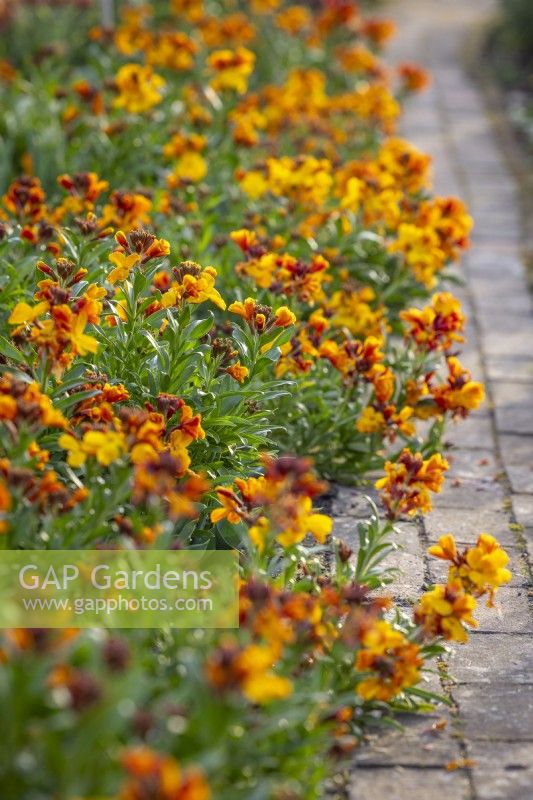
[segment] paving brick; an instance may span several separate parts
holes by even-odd
[[[473,414],[466,419],[461,421],[455,425],[450,425],[446,431],[445,436],[445,441],[450,442],[459,447],[470,449],[486,449],[492,446],[493,436],[491,421],[488,412],[484,410]]]
[[[476,763],[474,770],[474,778],[478,800],[531,800],[533,783],[533,742],[473,742],[469,749],[469,754]]]
[[[374,766],[398,765],[408,767],[427,766],[442,767],[457,757],[458,751],[457,739],[453,734],[453,729],[449,709],[443,708],[442,713],[427,715],[400,715],[397,720],[402,726],[401,730],[378,730],[355,755],[355,765]]]
[[[513,314],[511,315],[505,311],[496,312],[481,303],[478,313],[478,321],[484,336],[484,342],[488,341],[488,334],[496,334],[504,337],[516,335],[518,333],[526,339],[533,336],[533,318],[529,309],[520,314],[518,310],[513,310]]]
[[[479,623],[478,632],[524,633],[533,634],[533,599],[530,595],[527,587],[521,588],[511,588],[503,587],[498,590],[495,601],[495,607],[488,608],[484,599],[479,600],[474,616]]]
[[[516,538],[514,534],[509,528],[509,514],[502,507],[498,509],[485,509],[472,506],[468,509],[441,508],[438,495],[433,508],[424,518],[424,523],[429,539],[433,542],[445,533],[453,533],[463,542],[475,542],[480,533],[491,533],[503,542],[504,539],[507,544],[516,544]]]
[[[506,471],[510,481],[513,492],[533,494],[533,462],[530,461],[519,465],[506,465]]]
[[[495,682],[506,682],[510,684],[531,684],[533,680],[533,637],[528,634],[482,633],[472,633],[467,644],[454,648],[449,663],[449,671],[453,679],[461,683],[491,684]],[[533,695],[533,686],[529,687]]]
[[[510,353],[516,356],[531,357],[531,342],[519,328],[505,332],[502,330],[487,328],[484,336],[483,345],[484,350],[487,355],[504,357]],[[504,282],[497,282],[491,289],[492,296],[500,299],[501,307],[508,308],[511,315],[513,301],[516,294],[524,293],[528,291],[524,281],[517,289],[505,288]]]
[[[349,800],[365,800],[383,798],[389,800],[428,800],[429,797],[442,798],[446,797],[455,800],[467,800],[469,796],[469,786],[467,777],[463,771],[450,772],[443,769],[419,769],[396,767],[388,768],[355,769],[353,775],[349,795]]]
[[[499,445],[505,470],[510,481],[513,492],[520,493],[533,493],[533,436],[528,435],[510,434],[501,434],[499,438]]]
[[[502,510],[492,510],[476,509],[474,504],[468,509],[443,509],[437,500],[434,510],[425,516],[425,526],[430,543],[434,543],[440,536],[446,533],[453,533],[458,540],[466,543],[473,544],[481,532],[487,532],[493,535],[504,545],[516,545],[517,541],[516,533],[509,528],[509,513]]]
[[[486,358],[486,365],[488,374],[491,381],[501,380],[506,381],[531,383],[533,380],[533,359],[527,354],[519,358],[513,354],[511,356],[499,355],[493,356],[489,354]]]
[[[481,510],[496,511],[502,508],[504,500],[504,491],[498,481],[493,477],[484,480],[480,479],[454,479],[445,481],[443,488],[438,495],[438,504],[440,508],[461,509],[469,509],[473,507]]]
[[[487,449],[481,448],[474,454],[470,451],[459,449],[451,450],[445,454],[450,466],[447,476],[448,481],[453,478],[487,480],[494,479],[498,472],[498,466],[493,449]]]
[[[376,504],[378,501],[378,493],[370,486],[356,489],[348,487],[339,486],[332,501],[332,515],[340,517],[352,516],[361,519],[366,519],[373,512],[367,498],[370,497]]]
[[[470,276],[476,280],[484,280],[488,277],[502,278],[517,277],[521,280],[523,279],[523,264],[519,257],[493,258],[477,253],[477,258],[471,256],[468,261],[468,271]],[[479,310],[481,319],[488,317],[492,314],[501,314],[502,308],[497,297],[493,298],[484,295],[484,301]],[[531,313],[531,300],[525,295],[514,312],[520,315]],[[487,222],[487,228],[491,230],[495,223],[492,219]]]
[[[533,383],[529,384],[500,381],[492,385],[492,392],[495,405],[496,423],[499,433],[524,434],[533,434]]]
[[[424,582],[424,548],[420,542],[416,522],[401,522],[396,524],[397,534],[391,536],[391,541],[395,546],[395,550],[382,561],[381,568],[394,570],[394,581],[389,585],[385,586],[380,593],[389,596],[407,606],[411,606],[418,601]],[[334,535],[346,542],[356,554],[358,549],[358,536],[357,527],[363,520],[352,516],[334,517]]]
[[[533,552],[533,527],[527,527],[523,531],[523,535],[526,543],[527,551],[528,549],[530,563],[531,563]]]
[[[512,500],[513,509],[519,524],[523,525],[525,527],[533,527],[533,497],[529,494],[514,494]]]
[[[392,590],[386,589],[393,592],[395,597],[416,601],[420,595],[421,589],[424,583],[424,564],[422,551],[421,547],[418,552],[414,554],[401,547],[383,560],[382,567],[385,569],[389,568],[397,570],[392,588]]]
[[[453,694],[458,703],[461,721],[462,731],[468,740],[508,740],[514,742],[528,741],[533,742],[533,684],[513,684],[493,681],[489,686],[485,683],[455,686]]]

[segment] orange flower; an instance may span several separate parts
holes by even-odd
[[[239,360],[236,363],[231,365],[224,370],[239,383],[243,383],[249,373],[249,371],[247,367],[241,365]]]
[[[245,510],[241,502],[238,497],[234,492],[231,486],[220,486],[216,488],[217,498],[222,505],[222,507],[214,509],[211,513],[210,518],[212,523],[215,524],[225,519],[232,524],[238,524],[241,520]]]
[[[285,306],[280,306],[275,312],[275,325],[279,327],[288,327],[292,325],[296,322],[296,317],[294,313],[289,309]]]
[[[415,64],[406,62],[398,65],[396,70],[401,80],[404,91],[417,92],[421,91],[429,85],[431,81],[429,73],[421,67]]]
[[[376,481],[375,487],[382,491],[381,499],[385,506],[389,517],[395,518],[402,513],[413,515],[419,511],[425,513],[431,510],[431,503],[430,492],[440,492],[444,478],[444,473],[448,468],[448,462],[439,454],[435,454],[425,461],[420,453],[413,454],[408,449],[404,449],[395,463],[387,460],[385,467],[386,476]]]
[[[247,229],[239,229],[241,230],[234,231],[230,233],[230,237],[240,248],[243,252],[247,252],[258,245],[259,241],[256,233]]]
[[[250,75],[253,71],[256,57],[253,52],[242,46],[233,51],[228,49],[218,50],[210,54],[208,58],[208,65],[215,74],[209,83],[215,91],[231,90],[243,95],[246,92]]]
[[[454,538],[452,534],[447,534],[440,537],[438,545],[431,546],[428,550],[429,554],[441,559],[455,562],[457,555],[457,550]]]
[[[296,322],[296,316],[285,306],[281,306],[274,313],[271,307],[259,304],[252,298],[248,297],[243,302],[239,301],[235,301],[228,307],[228,311],[242,317],[247,322],[251,329],[260,332],[267,331],[275,327],[288,327]]]
[[[213,687],[219,691],[226,691],[230,689],[240,689],[247,699],[254,704],[262,704],[284,699],[292,693],[293,685],[289,679],[271,671],[277,656],[276,649],[264,645],[252,644],[242,649],[232,643],[228,642],[221,645],[209,658],[206,665],[206,673],[209,681]]]
[[[426,635],[432,637],[441,636],[449,641],[467,642],[468,635],[464,625],[466,624],[476,628],[478,624],[472,616],[477,604],[475,598],[465,592],[461,582],[450,582],[445,585],[438,585],[434,589],[423,594],[414,612],[414,618],[417,623],[422,626]]]
[[[438,407],[441,411],[450,411],[454,417],[466,417],[470,411],[478,408],[483,402],[485,398],[484,384],[471,380],[471,373],[465,369],[456,357],[451,356],[446,359],[449,372],[447,383],[430,388],[431,394]]]
[[[0,534],[6,532],[8,528],[8,524],[3,518],[9,510],[11,506],[11,497],[7,487],[4,481],[0,479]]]
[[[412,308],[400,312],[400,318],[409,325],[406,335],[407,339],[412,337],[418,346],[432,350],[438,349],[447,350],[455,343],[463,341],[462,332],[465,320],[461,310],[460,302],[450,293],[444,292],[434,295],[431,299],[431,306],[421,309]]]
[[[141,800],[149,796],[157,796],[158,800],[210,800],[211,794],[208,784],[202,772],[195,766],[183,768],[170,756],[160,754],[144,746],[127,749],[122,756],[122,764],[128,774],[129,778],[123,785],[119,796],[120,800]]]
[[[364,678],[357,686],[357,692],[363,699],[389,701],[403,690],[417,683],[420,678],[420,668],[423,663],[418,645],[408,641],[403,633],[393,628],[391,624],[384,620],[378,620],[363,632],[361,641],[362,649],[357,653],[356,669],[369,673],[369,677]]]

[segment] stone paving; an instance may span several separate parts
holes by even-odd
[[[490,0],[397,0],[385,10],[398,20],[398,37],[391,58],[418,62],[432,70],[432,87],[408,104],[401,133],[434,158],[436,192],[465,198],[476,221],[472,247],[460,268],[466,285],[458,291],[468,318],[468,342],[462,360],[487,387],[488,401],[482,410],[449,431],[451,469],[443,492],[437,496],[433,511],[422,521],[401,523],[403,548],[394,561],[403,570],[395,591],[400,603],[411,604],[429,584],[443,577],[439,562],[425,556],[426,547],[445,532],[453,532],[461,543],[473,544],[481,530],[494,534],[510,552],[513,581],[499,593],[500,613],[479,607],[480,626],[466,647],[457,646],[431,687],[448,696],[453,704],[430,715],[407,720],[404,731],[381,734],[357,752],[348,790],[349,800],[421,800],[441,798],[456,800],[532,800],[533,791],[533,598],[530,557],[533,553],[533,312],[520,253],[518,193],[498,147],[483,97],[464,71],[462,54],[469,37],[494,9]],[[364,513],[358,499],[347,489],[340,489],[334,504],[337,534],[348,540],[354,535],[354,518]],[[471,759],[474,765],[449,771],[445,765],[461,759]],[[444,718],[448,724],[439,731],[431,726]]]

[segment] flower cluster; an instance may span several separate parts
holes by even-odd
[[[120,5],[113,27],[102,26],[97,6],[80,0],[85,12],[72,18],[69,3],[14,4],[0,48],[0,89],[6,162],[0,178],[0,534],[6,549],[233,549],[239,552],[240,628],[233,630],[85,631],[10,630],[0,637],[0,693],[18,728],[3,769],[7,796],[112,797],[128,800],[245,800],[260,793],[273,798],[322,797],[331,754],[347,753],[362,738],[367,721],[398,708],[420,707],[419,681],[444,640],[464,641],[477,600],[508,581],[507,555],[487,533],[462,553],[447,536],[431,552],[450,563],[448,580],[425,593],[410,616],[379,592],[391,579],[383,564],[398,517],[427,512],[447,470],[442,438],[446,421],[463,419],[483,402],[484,388],[460,362],[466,318],[450,288],[450,270],[467,246],[472,221],[460,199],[433,195],[430,157],[396,134],[403,101],[430,80],[416,64],[389,65],[382,52],[395,28],[388,19],[363,16],[354,0],[324,0],[303,4],[274,0],[160,0]],[[379,521],[377,508],[348,545],[333,538],[326,480],[355,484],[384,473],[377,483],[387,520]]]
[[[436,454],[425,460],[421,453],[412,453],[405,448],[399,456],[396,462],[387,461],[385,465],[386,476],[376,481],[375,487],[382,491],[382,500],[389,516],[394,519],[403,513],[410,515],[428,512],[431,508],[430,492],[437,492],[441,490],[444,479],[444,474],[448,468],[448,463],[440,454]]]
[[[244,520],[250,524],[249,535],[254,545],[262,552],[269,539],[275,538],[282,546],[287,547],[302,541],[308,533],[323,544],[332,530],[332,520],[325,515],[313,512],[312,499],[324,491],[324,484],[316,480],[309,468],[309,462],[291,457],[282,457],[276,461],[264,457],[264,475],[257,478],[236,479],[236,487],[239,494],[231,487],[217,487],[217,497],[223,506],[211,512],[211,521],[216,523],[225,518],[232,522]]]
[[[415,619],[427,636],[441,636],[445,639],[466,642],[468,637],[465,625],[477,628],[477,621],[471,616],[477,605],[476,598],[488,594],[488,607],[494,606],[494,595],[499,587],[510,581],[511,573],[506,567],[509,561],[509,556],[494,537],[483,532],[479,537],[475,546],[466,548],[461,552],[458,551],[454,537],[450,534],[440,537],[438,544],[430,547],[428,551],[430,555],[450,562],[447,583],[438,585],[423,595],[415,611]]]

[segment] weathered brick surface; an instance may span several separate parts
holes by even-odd
[[[440,715],[433,714],[421,716],[415,715],[406,715],[399,718],[404,730],[380,731],[374,737],[370,737],[369,746],[361,748],[355,758],[355,763],[366,768],[398,765],[409,768],[423,767],[441,767],[456,758],[457,746],[449,711],[445,708]]]
[[[533,777],[533,765],[531,744],[526,742],[472,742],[470,752],[477,765],[475,770],[476,778],[476,788],[478,800],[530,800],[532,795]]]
[[[533,706],[533,686],[529,684],[516,684],[506,680],[498,683],[494,681],[488,687],[486,683],[456,686],[454,696],[458,702],[462,732],[467,742],[477,741],[506,742],[530,742],[533,751],[533,732],[532,728]]]
[[[504,633],[490,633],[481,632],[472,634],[466,646],[455,647],[449,662],[450,673],[458,683],[479,683],[492,684],[496,683],[523,684],[529,685],[533,697],[533,638],[530,634]]]
[[[380,797],[389,800],[428,800],[428,798],[453,798],[459,800],[467,795],[469,787],[467,777],[459,772],[451,772],[439,769],[429,769],[407,768],[400,766],[365,769],[358,769],[351,785],[349,796],[349,800],[375,800]]]
[[[464,362],[487,386],[488,401],[484,408],[445,434],[451,444],[448,483],[422,524],[402,523],[402,549],[389,560],[404,571],[392,593],[409,604],[429,576],[434,581],[444,576],[444,564],[422,562],[424,548],[444,533],[453,532],[462,545],[474,543],[480,531],[492,532],[510,552],[513,581],[499,592],[497,609],[487,609],[482,600],[476,613],[480,625],[465,647],[455,646],[441,688],[453,700],[451,709],[436,709],[449,723],[437,736],[432,729],[436,716],[406,720],[405,731],[376,735],[355,754],[349,793],[350,800],[416,800],[430,797],[460,800],[530,800],[533,796],[533,596],[530,565],[533,543],[533,305],[527,287],[520,246],[520,214],[517,191],[501,153],[481,93],[466,74],[461,53],[471,33],[480,27],[494,10],[496,0],[446,0],[400,0],[389,9],[397,18],[399,32],[393,56],[396,60],[414,60],[427,66],[434,74],[431,88],[408,104],[403,130],[405,137],[433,156],[436,190],[443,194],[457,194],[467,201],[476,220],[472,248],[461,266],[466,285],[457,291],[468,317],[468,340]],[[333,506],[338,516],[337,533],[355,544],[353,518],[364,516],[364,503],[349,490],[342,489]],[[464,758],[470,759],[462,769],[448,770],[445,764]]]

